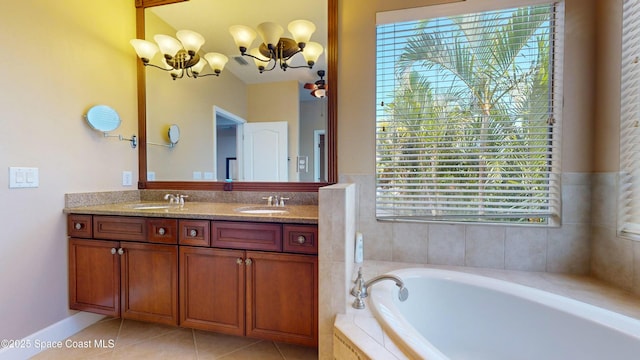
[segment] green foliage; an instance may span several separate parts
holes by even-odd
[[[393,194],[404,209],[410,214],[412,208],[431,208],[433,213],[465,213],[471,209],[482,215],[487,208],[525,213],[535,212],[548,206],[548,197],[533,194],[543,194],[548,185],[550,135],[549,131],[550,103],[550,52],[551,43],[549,6],[516,8],[507,16],[497,12],[451,17],[445,31],[431,31],[430,22],[419,22],[395,64],[396,86],[392,102],[385,105],[383,115],[377,118],[377,169],[378,191]],[[403,189],[394,194],[394,189]]]

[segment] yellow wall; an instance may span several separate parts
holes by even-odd
[[[619,171],[620,113],[620,106],[621,102],[620,93],[621,60],[622,14],[622,0],[596,0],[596,7],[597,48],[596,55],[597,67],[595,87],[596,106],[594,126],[594,135],[593,172],[615,172]]]
[[[135,53],[128,42],[135,36],[135,12],[132,0],[67,0],[63,1],[23,0],[19,1],[4,1],[0,13],[0,66],[3,70],[0,82],[0,123],[2,130],[0,137],[0,221],[2,232],[0,239],[0,301],[0,339],[15,339],[28,335],[68,316],[66,218],[62,212],[65,193],[74,192],[136,189],[121,186],[121,172],[129,169],[137,180],[137,152],[126,142],[105,138],[86,124],[83,116],[91,105],[106,104],[116,109],[123,121],[117,132],[128,137],[137,132]],[[31,189],[8,189],[8,174],[9,166],[39,167],[40,187]]]
[[[339,3],[339,36],[338,67],[339,79],[338,144],[339,174],[374,174],[375,164],[375,21],[376,12],[423,6],[444,2],[439,0],[398,0],[394,1],[342,0]],[[563,151],[562,162],[563,172],[588,172],[592,170],[593,128],[595,81],[595,7],[596,0],[566,0],[565,60],[563,130]]]
[[[173,80],[169,73],[153,68],[147,67],[147,141],[158,144],[168,144],[167,131],[169,125],[176,124],[180,127],[181,135],[179,143],[173,148],[151,145],[147,146],[148,170],[155,172],[156,180],[193,180],[193,172],[214,172],[213,107],[217,106],[241,117],[247,117],[248,90],[246,85],[229,71],[224,71],[217,77],[186,78]],[[175,35],[176,31],[150,11],[146,10],[145,21],[147,39],[152,41],[154,35],[159,34]],[[161,55],[157,54],[152,63],[159,64]],[[211,73],[211,68],[207,65],[202,74]]]
[[[0,166],[5,175],[0,177],[0,216],[3,233],[0,242],[0,282],[3,288],[0,298],[0,338],[21,338],[68,316],[66,236],[64,206],[64,193],[135,189],[120,185],[122,170],[131,170],[137,180],[137,152],[126,143],[104,138],[85,124],[82,116],[91,105],[102,103],[115,107],[124,122],[117,132],[127,136],[137,132],[135,73],[137,59],[128,41],[135,36],[135,14],[132,0],[65,0],[63,6],[60,1],[23,0],[6,2],[0,12],[0,64],[4,70],[0,84],[0,101],[2,133],[0,140]],[[619,72],[620,0],[567,0],[567,23],[565,67],[565,107],[563,135],[563,172],[617,171],[617,107],[619,103]],[[426,5],[436,1],[420,0],[339,0],[339,174],[374,174],[375,30],[375,11]],[[8,166],[32,166],[40,169],[40,187],[36,189],[8,189]],[[262,114],[274,114],[273,109],[264,108]]]

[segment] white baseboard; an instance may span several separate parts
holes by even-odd
[[[24,338],[13,342],[14,347],[7,347],[0,349],[0,360],[21,360],[28,359],[42,351],[47,350],[38,345],[45,342],[54,341],[54,342],[61,341],[75,334],[85,328],[104,318],[106,316],[85,312],[79,312],[32,334]]]

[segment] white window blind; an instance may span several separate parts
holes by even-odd
[[[455,221],[548,223],[550,218],[558,219],[560,210],[560,126],[561,120],[562,2],[413,21],[377,25],[376,193],[376,216],[383,220],[438,220]]]
[[[618,219],[620,234],[640,240],[640,0],[624,0],[623,5],[621,87],[620,162],[619,211]]]

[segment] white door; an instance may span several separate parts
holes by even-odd
[[[265,181],[288,181],[288,152],[287,129],[287,122],[249,122],[244,124],[243,158],[244,176],[244,180]]]

